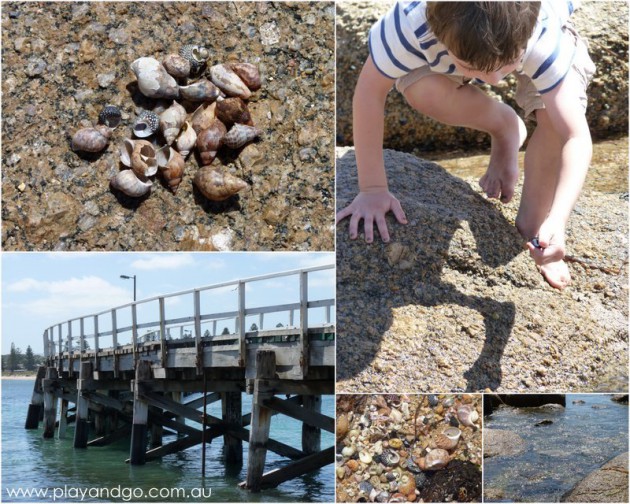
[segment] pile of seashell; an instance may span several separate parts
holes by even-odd
[[[152,109],[141,112],[133,124],[133,138],[125,138],[120,147],[120,161],[126,167],[110,180],[111,186],[132,197],[140,197],[150,192],[153,183],[151,178],[159,173],[170,190],[175,194],[181,182],[187,157],[196,150],[200,167],[192,181],[204,196],[213,201],[223,201],[246,187],[247,183],[239,178],[210,166],[221,147],[237,150],[252,142],[263,133],[253,125],[246,100],[262,86],[257,66],[249,63],[235,63],[217,64],[206,69],[210,53],[206,48],[195,45],[186,45],[180,49],[179,54],[168,54],[162,62],[150,57],[141,57],[130,65],[137,78],[138,88],[144,96],[156,100]],[[72,150],[98,153],[107,146],[113,130],[120,124],[122,116],[119,108],[109,105],[100,112],[97,126],[78,130],[72,138]],[[186,108],[197,108],[189,115]]]
[[[338,396],[336,432],[337,440],[337,502],[413,502],[418,500],[422,488],[429,484],[429,473],[443,469],[456,457],[481,466],[481,437],[478,433],[478,426],[480,402],[479,398],[470,394],[439,396],[401,396],[392,394],[367,396]],[[358,397],[358,402],[351,403]]]

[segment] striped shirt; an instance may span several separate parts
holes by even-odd
[[[415,69],[428,65],[434,73],[460,75],[445,46],[437,40],[426,21],[426,1],[399,1],[370,29],[369,40],[369,48],[372,59],[378,70],[387,77],[393,79],[401,77]],[[528,42],[522,59],[516,71],[529,76],[537,90],[542,94],[551,90],[560,83],[570,69],[575,50],[574,36],[563,29],[573,12],[577,2],[568,0],[542,0],[540,12],[533,33]]]

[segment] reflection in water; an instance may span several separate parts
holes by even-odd
[[[510,457],[500,456],[484,459],[484,483],[487,497],[496,496],[502,499],[533,502],[556,502],[567,491],[573,488],[577,482],[615,456],[628,451],[628,406],[612,402],[609,395],[567,395],[567,409],[550,410],[545,408],[514,408],[502,406],[484,421],[488,428],[515,431],[526,441],[526,448],[523,453]],[[553,420],[552,424],[540,426],[534,425],[543,420]],[[572,404],[580,399],[584,404]]]

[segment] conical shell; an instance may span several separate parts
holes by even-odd
[[[241,98],[235,97],[227,98],[216,103],[216,115],[229,129],[234,123],[246,124],[251,126],[253,125],[250,113],[246,103]]]
[[[222,173],[209,166],[205,166],[200,168],[194,178],[194,183],[204,196],[213,201],[222,201],[227,199],[241,190],[247,187],[247,183],[239,178],[226,173]]]
[[[99,120],[99,124],[102,124],[110,128],[114,128],[118,126],[122,119],[122,115],[121,111],[117,106],[111,105],[106,105],[101,111],[98,116]]]
[[[251,92],[247,86],[235,72],[226,66],[219,64],[220,65],[215,65],[210,68],[210,76],[212,81],[215,85],[229,96],[237,96],[244,99],[248,99],[251,95]]]
[[[135,140],[133,143],[133,148],[130,157],[132,169],[137,176],[142,179],[148,177],[154,176],[157,172],[158,166],[155,149],[151,143],[145,140]],[[123,145],[128,152],[129,145],[126,140]]]
[[[174,78],[170,75],[159,61],[153,58],[147,57],[137,58],[130,66],[137,78],[139,90],[144,95],[150,98],[162,98],[173,99],[178,97],[179,93],[178,85]]]
[[[189,76],[191,72],[191,65],[189,61],[181,56],[177,54],[169,54],[163,59],[162,63],[167,72],[172,76],[176,78],[185,78]]]
[[[196,144],[197,135],[190,123],[191,122],[186,121],[183,126],[178,137],[177,136],[176,145],[177,151],[184,157],[188,156],[191,150]]]
[[[203,166],[211,163],[216,156],[218,150],[222,143],[222,141],[228,131],[219,119],[214,119],[211,125],[200,133],[197,137],[196,143]]]
[[[132,170],[123,170],[111,179],[110,183],[112,187],[119,190],[125,194],[132,197],[139,197],[145,195],[150,191],[152,184],[151,180],[144,181],[140,180]]]
[[[450,461],[450,456],[446,450],[438,448],[429,451],[426,456],[415,460],[417,464],[423,471],[436,470],[443,469]]]
[[[182,155],[169,146],[165,146],[156,151],[157,159],[161,174],[171,191],[175,194],[181,182],[184,173],[185,161]]]
[[[180,95],[182,99],[196,102],[209,101],[213,101],[217,99],[220,94],[219,89],[211,82],[206,79],[202,79],[194,83],[186,86],[180,86]]]
[[[255,127],[241,124],[235,124],[228,132],[223,139],[223,144],[232,149],[237,149],[252,141],[263,133],[262,131]]]
[[[168,145],[171,145],[177,137],[181,128],[186,120],[186,109],[175,101],[171,106],[160,115],[160,120],[159,122],[160,128]]]
[[[108,127],[104,125],[98,125],[95,127],[83,128],[77,131],[73,136],[71,145],[72,151],[97,152],[102,151],[107,145],[113,131]]]
[[[198,136],[201,131],[210,127],[215,118],[215,113],[217,101],[211,103],[202,103],[193,113],[191,119],[191,123],[193,128]]]
[[[208,49],[198,45],[190,44],[182,47],[179,51],[179,55],[184,58],[190,63],[191,73],[197,75],[205,65],[210,55]]]
[[[229,63],[227,66],[236,73],[251,91],[257,91],[261,86],[261,81],[259,69],[255,64],[239,62],[237,63]]]

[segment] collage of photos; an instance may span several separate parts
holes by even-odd
[[[455,1],[395,0],[153,0],[15,0],[0,2],[1,91],[0,112],[0,282],[1,286],[0,501],[45,503],[120,502],[383,503],[530,502],[629,503],[629,306],[629,2],[625,0]]]

